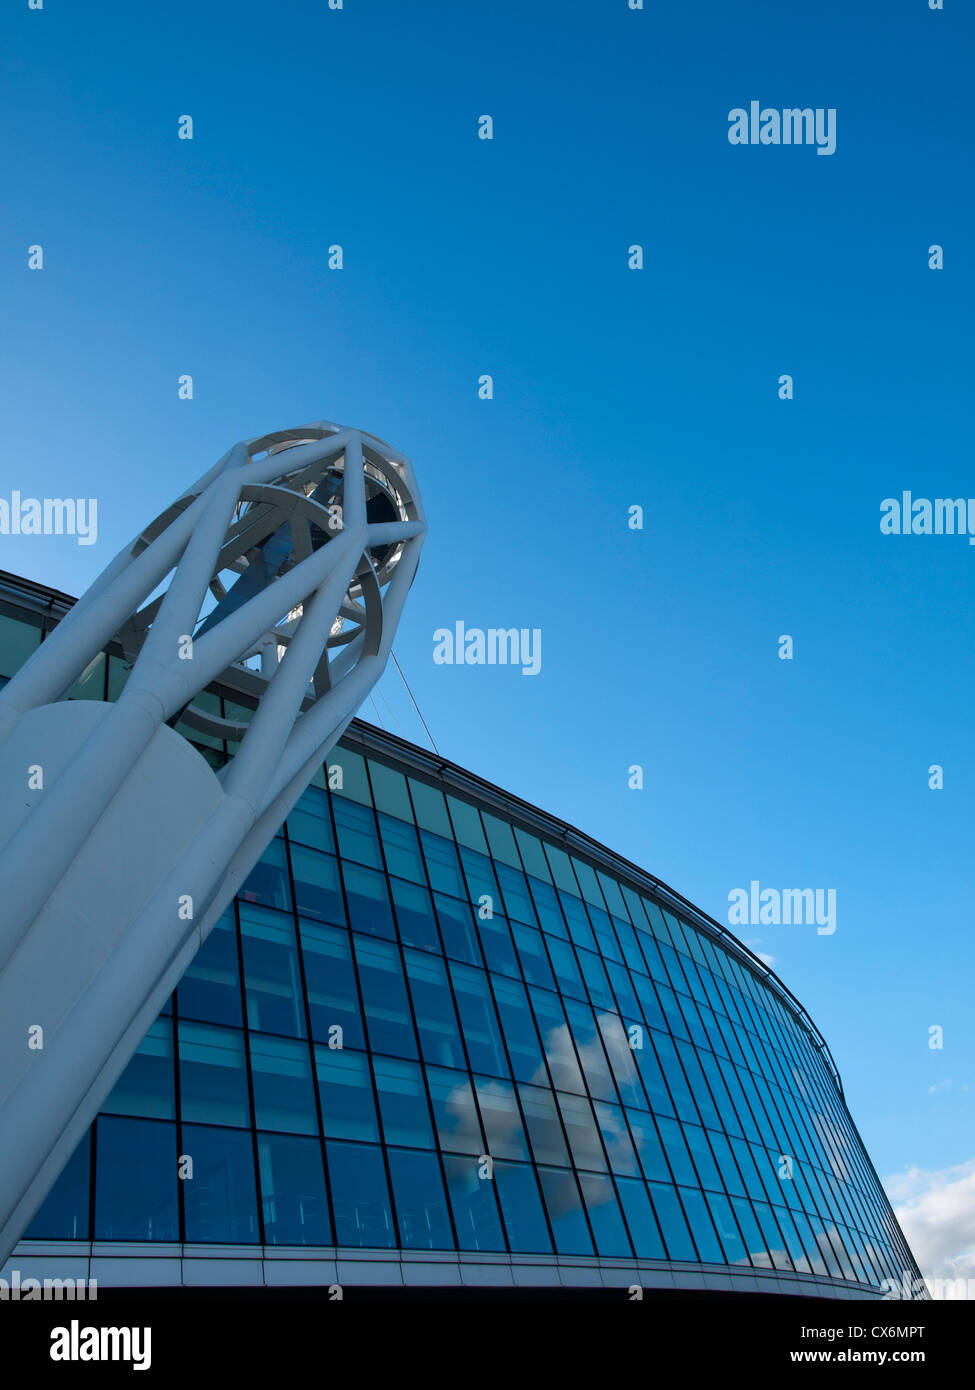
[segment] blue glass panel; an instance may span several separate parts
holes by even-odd
[[[614,933],[609,914],[602,908],[589,904],[588,909],[589,916],[602,958],[608,962],[617,963],[622,963],[622,954]]]
[[[462,1067],[466,1065],[464,1052],[447,974],[446,962],[441,958],[406,949],[404,956],[420,1044],[421,1054],[425,1062],[447,1066]]]
[[[680,1125],[677,1121],[664,1117],[658,1117],[657,1123],[674,1179],[679,1185],[696,1185],[697,1177],[689,1156]]]
[[[417,884],[426,885],[426,876],[416,831],[413,825],[380,813],[378,819],[387,868],[390,874]]]
[[[241,904],[240,913],[247,1019],[250,1027],[262,1031],[305,1037],[304,1009],[294,924],[292,917],[248,907]]]
[[[518,1088],[527,1129],[536,1163],[547,1163],[567,1167],[569,1163],[568,1151],[554,1095],[550,1090],[522,1084]]]
[[[580,1255],[593,1253],[593,1246],[575,1176],[571,1171],[541,1168],[539,1174],[546,1207],[559,1254]]]
[[[549,954],[560,992],[580,1000],[588,1001],[588,996],[576,958],[570,943],[551,936],[547,942]]]
[[[617,1100],[617,1091],[593,1014],[588,1004],[566,999],[564,1005],[571,1031],[584,1072],[590,1094],[595,1098],[613,1101]]]
[[[70,1158],[25,1232],[24,1239],[52,1240],[56,1239],[85,1240],[89,1238],[90,1163],[91,1133],[87,1131]]]
[[[557,995],[533,988],[529,991],[532,1004],[555,1089],[584,1093],[585,1088],[561,1002]]]
[[[629,973],[623,965],[608,960],[605,966],[619,1011],[627,1018],[635,1020],[642,1020],[642,1011],[630,979]]]
[[[241,1027],[243,1021],[240,990],[235,917],[232,906],[218,921],[182,977],[177,992],[178,1007],[181,1017]]]
[[[434,1144],[422,1074],[418,1064],[399,1059],[374,1057],[373,1066],[386,1144],[401,1144],[432,1148]]]
[[[331,1234],[321,1149],[318,1140],[263,1134],[258,1136],[258,1157],[265,1236],[265,1243],[294,1246],[331,1245]]]
[[[383,867],[374,815],[372,808],[343,797],[336,797],[333,803],[339,854],[343,861],[348,860],[376,868]]]
[[[711,1128],[720,1128],[720,1119],[709,1091],[698,1059],[699,1055],[689,1043],[678,1040],[675,1045],[690,1087],[695,1104],[705,1125]]]
[[[160,1017],[154,1022],[102,1107],[103,1113],[124,1114],[149,1118],[174,1119],[175,1115],[172,1021]]]
[[[506,1247],[499,1216],[493,1176],[481,1176],[487,1170],[474,1158],[445,1155],[444,1166],[456,1231],[458,1247],[462,1250],[504,1251]]]
[[[653,1119],[649,1114],[628,1109],[627,1114],[630,1129],[644,1176],[649,1180],[670,1181],[670,1173]]]
[[[238,895],[241,902],[288,911],[292,906],[290,884],[287,867],[287,854],[283,839],[275,838],[267,848],[241,888]]]
[[[579,1178],[595,1242],[597,1254],[601,1256],[632,1256],[633,1251],[621,1216],[614,1186],[610,1177],[592,1173],[581,1173]]]
[[[338,872],[337,861],[333,856],[315,852],[292,844],[291,855],[297,910],[300,915],[311,917],[344,926],[347,920]]]
[[[684,1125],[684,1135],[698,1174],[699,1185],[708,1190],[721,1191],[722,1185],[716,1164],[709,1145],[706,1133],[698,1126]]]
[[[299,798],[286,823],[289,837],[292,842],[308,846],[316,850],[334,853],[334,842],[326,795],[319,788],[311,787]]]
[[[469,848],[460,847],[460,856],[467,884],[467,891],[470,902],[477,904],[482,897],[490,898],[493,913],[501,913],[503,909],[501,896],[495,876],[492,862],[487,856]]]
[[[594,1110],[611,1168],[614,1173],[639,1177],[641,1171],[626,1122],[623,1109],[619,1106],[600,1101],[594,1101]]]
[[[560,891],[558,896],[567,922],[571,938],[576,945],[595,952],[598,947],[584,907],[581,900],[568,893]]]
[[[792,1271],[793,1265],[786,1249],[784,1241],[770,1206],[761,1202],[755,1202],[753,1205],[765,1238],[766,1246],[772,1257],[773,1265],[776,1269]],[[829,1263],[829,1247],[822,1249]],[[843,1278],[841,1269],[837,1268],[836,1273]]]
[[[368,1059],[364,1053],[315,1046],[316,1070],[325,1136],[333,1138],[379,1141],[380,1136]]]
[[[671,1186],[654,1182],[649,1185],[654,1210],[666,1244],[670,1260],[696,1261],[698,1257],[675,1189]]]
[[[335,1239],[338,1246],[373,1248],[394,1248],[397,1243],[382,1152],[378,1146],[354,1144],[330,1141],[326,1145],[326,1157],[335,1221]]]
[[[449,957],[480,966],[482,962],[475,929],[472,909],[468,903],[434,893],[434,900],[445,951]]]
[[[730,1194],[742,1196],[746,1195],[746,1189],[739,1173],[727,1138],[722,1132],[711,1129],[707,1134],[719,1168],[724,1187]]]
[[[456,848],[453,842],[426,830],[421,830],[420,835],[431,886],[437,892],[443,893],[455,898],[465,899],[467,895],[466,885],[461,871]]]
[[[179,1029],[180,1097],[183,1120],[215,1123],[236,1126],[250,1126],[250,1116],[244,1054],[243,1035],[239,1031],[192,1023],[182,1023]]]
[[[449,968],[465,1043],[472,1069],[497,1076],[506,1076],[510,1074],[496,1012],[485,972],[452,962]],[[463,1060],[459,1058],[453,1065],[464,1065]],[[448,1064],[447,1059],[438,1059]]]
[[[377,809],[403,821],[413,821],[413,812],[405,776],[401,773],[369,757],[367,763]]]
[[[418,1055],[398,948],[381,940],[357,936],[353,938],[371,1050],[410,1058]]]
[[[302,921],[299,927],[313,1038],[347,1047],[364,1048],[365,1044],[348,932],[340,928]]]
[[[713,1225],[704,1196],[698,1189],[680,1188],[680,1194],[684,1208],[695,1239],[701,1261],[707,1263],[724,1263],[724,1254]]]
[[[501,863],[496,863],[495,868],[504,899],[504,908],[509,919],[534,926],[538,923],[525,876],[520,870]]]
[[[485,1153],[485,1146],[475,1105],[470,1079],[466,1072],[450,1071],[428,1066],[426,1074],[439,1142],[442,1149],[477,1155]]]
[[[666,1255],[645,1185],[640,1181],[627,1178],[617,1178],[617,1185],[622,1206],[636,1254],[639,1258],[654,1259],[665,1259]]]
[[[677,1055],[673,1039],[664,1034],[654,1033],[652,1039],[678,1115],[681,1119],[695,1123],[699,1122],[699,1116]]]
[[[746,1250],[750,1257],[753,1265],[760,1268],[772,1268],[772,1261],[765,1247],[765,1242],[750,1204],[746,1199],[739,1197],[731,1197],[731,1203],[743,1236]]]
[[[443,1187],[441,1171],[436,1155],[414,1151],[389,1149],[388,1159],[402,1247],[406,1249],[454,1249],[454,1244]]]
[[[357,864],[343,862],[343,871],[350,922],[354,930],[389,939],[395,939],[396,934],[389,899],[387,881],[384,874]]]
[[[393,877],[390,881],[391,894],[400,938],[404,945],[416,947],[434,953],[441,953],[441,944],[430,895],[425,887]]]
[[[130,1241],[178,1241],[179,1235],[176,1125],[171,1123],[126,1118],[100,1117],[96,1129],[96,1189],[94,1235],[95,1240]]]
[[[496,913],[492,919],[484,919],[479,916],[477,920],[477,931],[486,962],[489,970],[517,978],[522,977],[507,920]]]
[[[724,1195],[712,1192],[708,1194],[708,1205],[723,1248],[725,1263],[747,1265],[749,1261],[745,1246],[733,1216],[730,1203]]]
[[[629,1037],[616,1013],[601,1011],[595,1016],[620,1096],[625,1104],[643,1108],[647,1102],[637,1069],[638,1064],[643,1069],[645,1055],[651,1048],[648,1033],[644,1030],[641,1049],[631,1048]]]
[[[555,890],[550,884],[540,880],[534,876],[530,876],[528,880],[540,924],[545,932],[566,940],[568,939],[568,932]]]
[[[556,986],[545,948],[541,931],[514,921],[511,928],[525,980],[530,984],[540,986],[554,991]]]
[[[520,1081],[547,1080],[543,1058],[532,1013],[530,1009],[525,988],[519,982],[496,976],[492,982],[495,997],[515,1078]]]
[[[500,1157],[528,1161],[530,1155],[514,1088],[509,1082],[490,1077],[478,1076],[474,1078],[478,1105],[486,1136],[486,1152],[496,1159]]]
[[[318,1134],[318,1125],[309,1054],[305,1043],[250,1033],[249,1044],[257,1128],[307,1134]]]
[[[452,831],[443,794],[440,790],[410,776],[408,780],[418,825],[442,837],[451,836]]]
[[[494,1168],[495,1180],[511,1251],[518,1253],[551,1253],[552,1245],[534,1171],[529,1165],[496,1162]]]
[[[573,1166],[580,1169],[606,1171],[608,1166],[590,1102],[585,1096],[558,1093],[557,1098],[572,1157]]]

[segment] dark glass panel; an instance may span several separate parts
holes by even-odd
[[[178,1210],[178,1155],[175,1124],[140,1119],[101,1117],[97,1121],[96,1144],[96,1190],[94,1236],[95,1240],[175,1242],[179,1239]]]
[[[291,1246],[331,1245],[331,1234],[321,1149],[317,1139],[296,1138],[275,1134],[260,1134],[258,1138],[258,1162],[266,1243]]]
[[[382,1152],[378,1146],[329,1141],[326,1145],[326,1156],[335,1220],[335,1239],[338,1246],[373,1248],[394,1248],[397,1243]]]

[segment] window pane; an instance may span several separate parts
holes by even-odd
[[[307,846],[319,851],[334,853],[334,842],[326,795],[317,788],[311,787],[300,797],[286,822],[290,842]]]
[[[511,928],[525,980],[529,984],[538,986],[554,991],[556,986],[543,941],[542,932],[517,922],[511,922]]]
[[[102,1107],[103,1112],[164,1119],[175,1119],[172,1021],[161,1018],[154,1022]]]
[[[353,939],[366,1017],[366,1024],[372,1052],[414,1057],[418,1055],[405,984],[403,977],[398,948],[383,941],[355,935]]]
[[[344,926],[347,921],[339,880],[337,862],[333,856],[314,852],[296,845],[291,845],[291,857],[298,914],[317,918]]]
[[[243,1024],[238,964],[236,923],[232,906],[218,921],[181,979],[176,992],[180,1017],[239,1027]]]
[[[451,836],[452,832],[443,795],[439,790],[413,778],[409,778],[409,785],[418,825],[441,836]]]
[[[442,949],[430,895],[425,887],[393,877],[390,881],[391,892],[400,939],[404,944],[439,954]]]
[[[338,1246],[374,1248],[394,1248],[397,1244],[381,1150],[376,1146],[329,1142],[326,1146],[327,1163],[335,1218],[335,1241]]]
[[[380,832],[388,870],[390,874],[422,885],[426,885],[426,876],[416,831],[413,826],[381,813],[379,819]]]
[[[454,1249],[454,1242],[447,1210],[440,1167],[436,1155],[406,1150],[390,1149],[388,1156],[401,1240],[404,1249]]]
[[[498,1210],[493,1177],[479,1176],[483,1170],[475,1158],[446,1155],[443,1162],[460,1250],[505,1251],[505,1246]]]
[[[321,1150],[317,1139],[304,1139],[265,1134],[258,1137],[258,1156],[266,1243],[292,1246],[332,1244]]]
[[[349,934],[343,929],[302,921],[299,926],[313,1038],[338,1043],[346,1047],[365,1048],[365,1040],[360,1011]],[[341,1029],[341,1035],[330,1031],[335,1028]]]
[[[585,1094],[585,1088],[561,1002],[557,995],[533,988],[529,992],[555,1088]]]
[[[617,1184],[621,1202],[631,1237],[638,1258],[661,1259],[667,1258],[652,1210],[645,1185],[640,1181],[627,1178],[617,1178]]]
[[[96,1193],[94,1239],[99,1240],[175,1241],[179,1240],[176,1124],[144,1120],[100,1117],[97,1122],[96,1145]]]
[[[532,1013],[529,1007],[525,988],[519,982],[498,977],[493,982],[495,998],[515,1076],[518,1081],[534,1081],[547,1080],[544,1063]]]
[[[602,1138],[607,1151],[611,1169],[615,1173],[639,1177],[641,1171],[621,1107],[595,1100],[594,1109]]]
[[[610,1177],[592,1173],[582,1173],[579,1178],[595,1240],[597,1253],[601,1256],[632,1256],[632,1250],[620,1211],[613,1183]]]
[[[184,1121],[200,1121],[237,1126],[249,1126],[250,1119],[244,1057],[243,1036],[239,1031],[198,1024],[184,1023],[179,1030],[180,1087],[182,1117]]]
[[[248,1133],[186,1125],[183,1129],[183,1151],[193,1159],[193,1178],[183,1183],[187,1242],[258,1243],[259,1236],[252,1136]]]
[[[524,1160],[529,1160],[530,1156],[514,1089],[510,1083],[487,1077],[478,1076],[474,1078],[477,1099],[486,1135],[488,1153],[494,1158],[501,1157]]]
[[[724,1255],[713,1226],[705,1199],[702,1193],[695,1189],[681,1188],[680,1194],[697,1246],[700,1260],[707,1263],[724,1263]]]
[[[325,1135],[330,1138],[336,1138],[379,1141],[380,1137],[368,1060],[365,1054],[320,1046],[315,1046],[316,1069]]]
[[[421,1071],[416,1063],[385,1057],[374,1057],[373,1065],[386,1144],[398,1144],[434,1148],[433,1134],[429,1118],[427,1101]]]
[[[406,969],[420,1043],[421,1054],[425,1062],[456,1067],[465,1067],[465,1058],[444,959],[406,950],[404,954]]]
[[[239,899],[243,902],[286,911],[291,910],[291,893],[287,867],[287,855],[284,841],[276,837],[266,849],[239,891]]]
[[[317,1135],[318,1126],[307,1044],[286,1039],[265,1037],[252,1033],[249,1040],[256,1120],[258,1128]]]
[[[372,798],[367,776],[365,760],[362,756],[339,743],[328,755],[329,786],[333,793],[333,803],[341,797],[348,798],[367,806],[371,805]]]
[[[522,1085],[518,1088],[526,1123],[536,1163],[548,1163],[567,1167],[569,1163],[568,1151],[554,1097],[551,1091],[537,1087]]]
[[[87,1240],[89,1236],[89,1210],[91,1134],[88,1130],[78,1145],[25,1232],[24,1239],[50,1240],[54,1239]]]
[[[403,774],[369,757],[367,762],[377,810],[406,821],[413,821],[413,813],[407,788],[406,778]]]
[[[575,1177],[570,1171],[539,1168],[539,1175],[550,1222],[555,1236],[556,1248],[559,1254],[580,1255],[593,1253],[593,1247]]]
[[[529,1165],[497,1162],[494,1167],[495,1181],[511,1250],[517,1253],[549,1253],[553,1249],[534,1171]]]
[[[558,1101],[574,1164],[578,1168],[606,1171],[607,1164],[589,1100],[583,1096],[558,1093]]]
[[[435,893],[434,899],[445,950],[447,956],[480,966],[482,962],[474,928],[474,921],[471,907],[466,903]]]
[[[426,1073],[440,1146],[444,1149],[479,1155],[484,1152],[484,1144],[469,1077],[466,1072],[450,1071],[428,1066]]]
[[[4,614],[0,614],[0,673],[10,678],[16,673],[40,644],[41,629]]]
[[[696,1262],[698,1258],[676,1191],[672,1186],[655,1183],[650,1183],[650,1192],[658,1223],[663,1233],[670,1259]]]
[[[394,939],[396,935],[389,900],[386,877],[381,873],[355,864],[343,862],[343,870],[350,922],[353,929],[389,939]]]
[[[295,1037],[305,1037],[304,1012],[294,924],[291,917],[241,905],[240,914],[247,1020],[250,1027],[260,1031],[279,1033]]]
[[[464,1038],[472,1069],[499,1076],[509,1075],[500,1029],[486,974],[482,971],[451,962],[450,971]],[[460,1060],[455,1064],[463,1065]]]
[[[350,860],[376,868],[382,868],[382,859],[373,811],[368,807],[342,797],[336,797],[333,803],[339,854],[343,861]]]

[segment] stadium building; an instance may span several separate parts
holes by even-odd
[[[94,1279],[105,1287],[462,1289],[537,1292],[569,1287],[871,1298],[920,1275],[847,1109],[838,1072],[813,1022],[777,976],[720,925],[668,887],[574,828],[404,739],[357,720],[336,747],[189,968],[0,1275]],[[0,572],[0,685],[7,681],[68,610],[72,598]],[[110,647],[85,670],[72,698],[116,700],[128,675],[121,652]],[[201,704],[223,716],[253,705],[244,669],[238,682],[212,686]],[[179,726],[215,767],[234,755],[234,745]]]

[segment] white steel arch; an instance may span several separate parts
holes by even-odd
[[[9,1254],[196,951],[383,671],[427,529],[410,461],[371,434],[319,421],[238,444],[119,554],[0,694],[0,1214],[0,1265]],[[67,699],[84,668],[114,638],[133,664],[117,704]],[[220,719],[195,703],[203,690],[243,662],[258,699],[252,718]],[[235,757],[219,773],[171,726],[178,721],[241,743]]]

